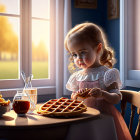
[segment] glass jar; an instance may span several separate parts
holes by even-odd
[[[25,93],[22,91],[17,91],[16,95],[14,96],[13,103],[13,108],[15,112],[19,115],[25,115],[28,111],[30,107],[30,100],[26,93]]]

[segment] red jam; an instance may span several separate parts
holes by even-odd
[[[13,107],[14,111],[18,114],[26,114],[28,111],[30,107],[30,102],[25,100],[15,100],[13,103]]]

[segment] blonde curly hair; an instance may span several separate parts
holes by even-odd
[[[64,44],[66,49],[70,55],[70,53],[68,47],[69,44],[71,43],[75,43],[80,44],[87,43],[94,48],[98,46],[99,43],[102,43],[102,50],[100,56],[100,61],[101,65],[104,65],[110,68],[114,67],[113,66],[116,62],[116,60],[114,56],[114,51],[108,44],[108,42],[104,32],[102,28],[95,24],[86,22],[87,23],[84,23],[77,25],[69,31],[65,38]],[[70,62],[68,68],[70,72],[74,72],[76,69],[75,65],[74,67],[73,59],[74,58],[70,57]]]

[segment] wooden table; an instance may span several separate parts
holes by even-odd
[[[71,118],[53,118],[41,116],[34,112],[33,114],[27,114],[26,117],[19,117],[12,109],[11,111],[4,114],[2,118],[0,118],[0,138],[13,139],[20,139],[18,140],[25,139],[34,139],[45,140],[43,139],[50,140],[56,140],[54,139],[61,140],[66,139],[70,126],[97,119],[100,119],[100,113],[98,110],[91,108],[87,107],[87,112],[82,113],[80,116]]]

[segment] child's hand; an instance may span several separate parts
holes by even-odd
[[[88,94],[93,97],[97,98],[102,96],[102,90],[99,88],[92,88]]]
[[[76,100],[77,98],[77,93],[74,91],[71,95],[71,99]]]
[[[77,91],[73,91],[71,95],[71,98],[75,100],[76,100],[78,96],[77,96],[79,93],[84,91],[84,89],[80,89]]]

